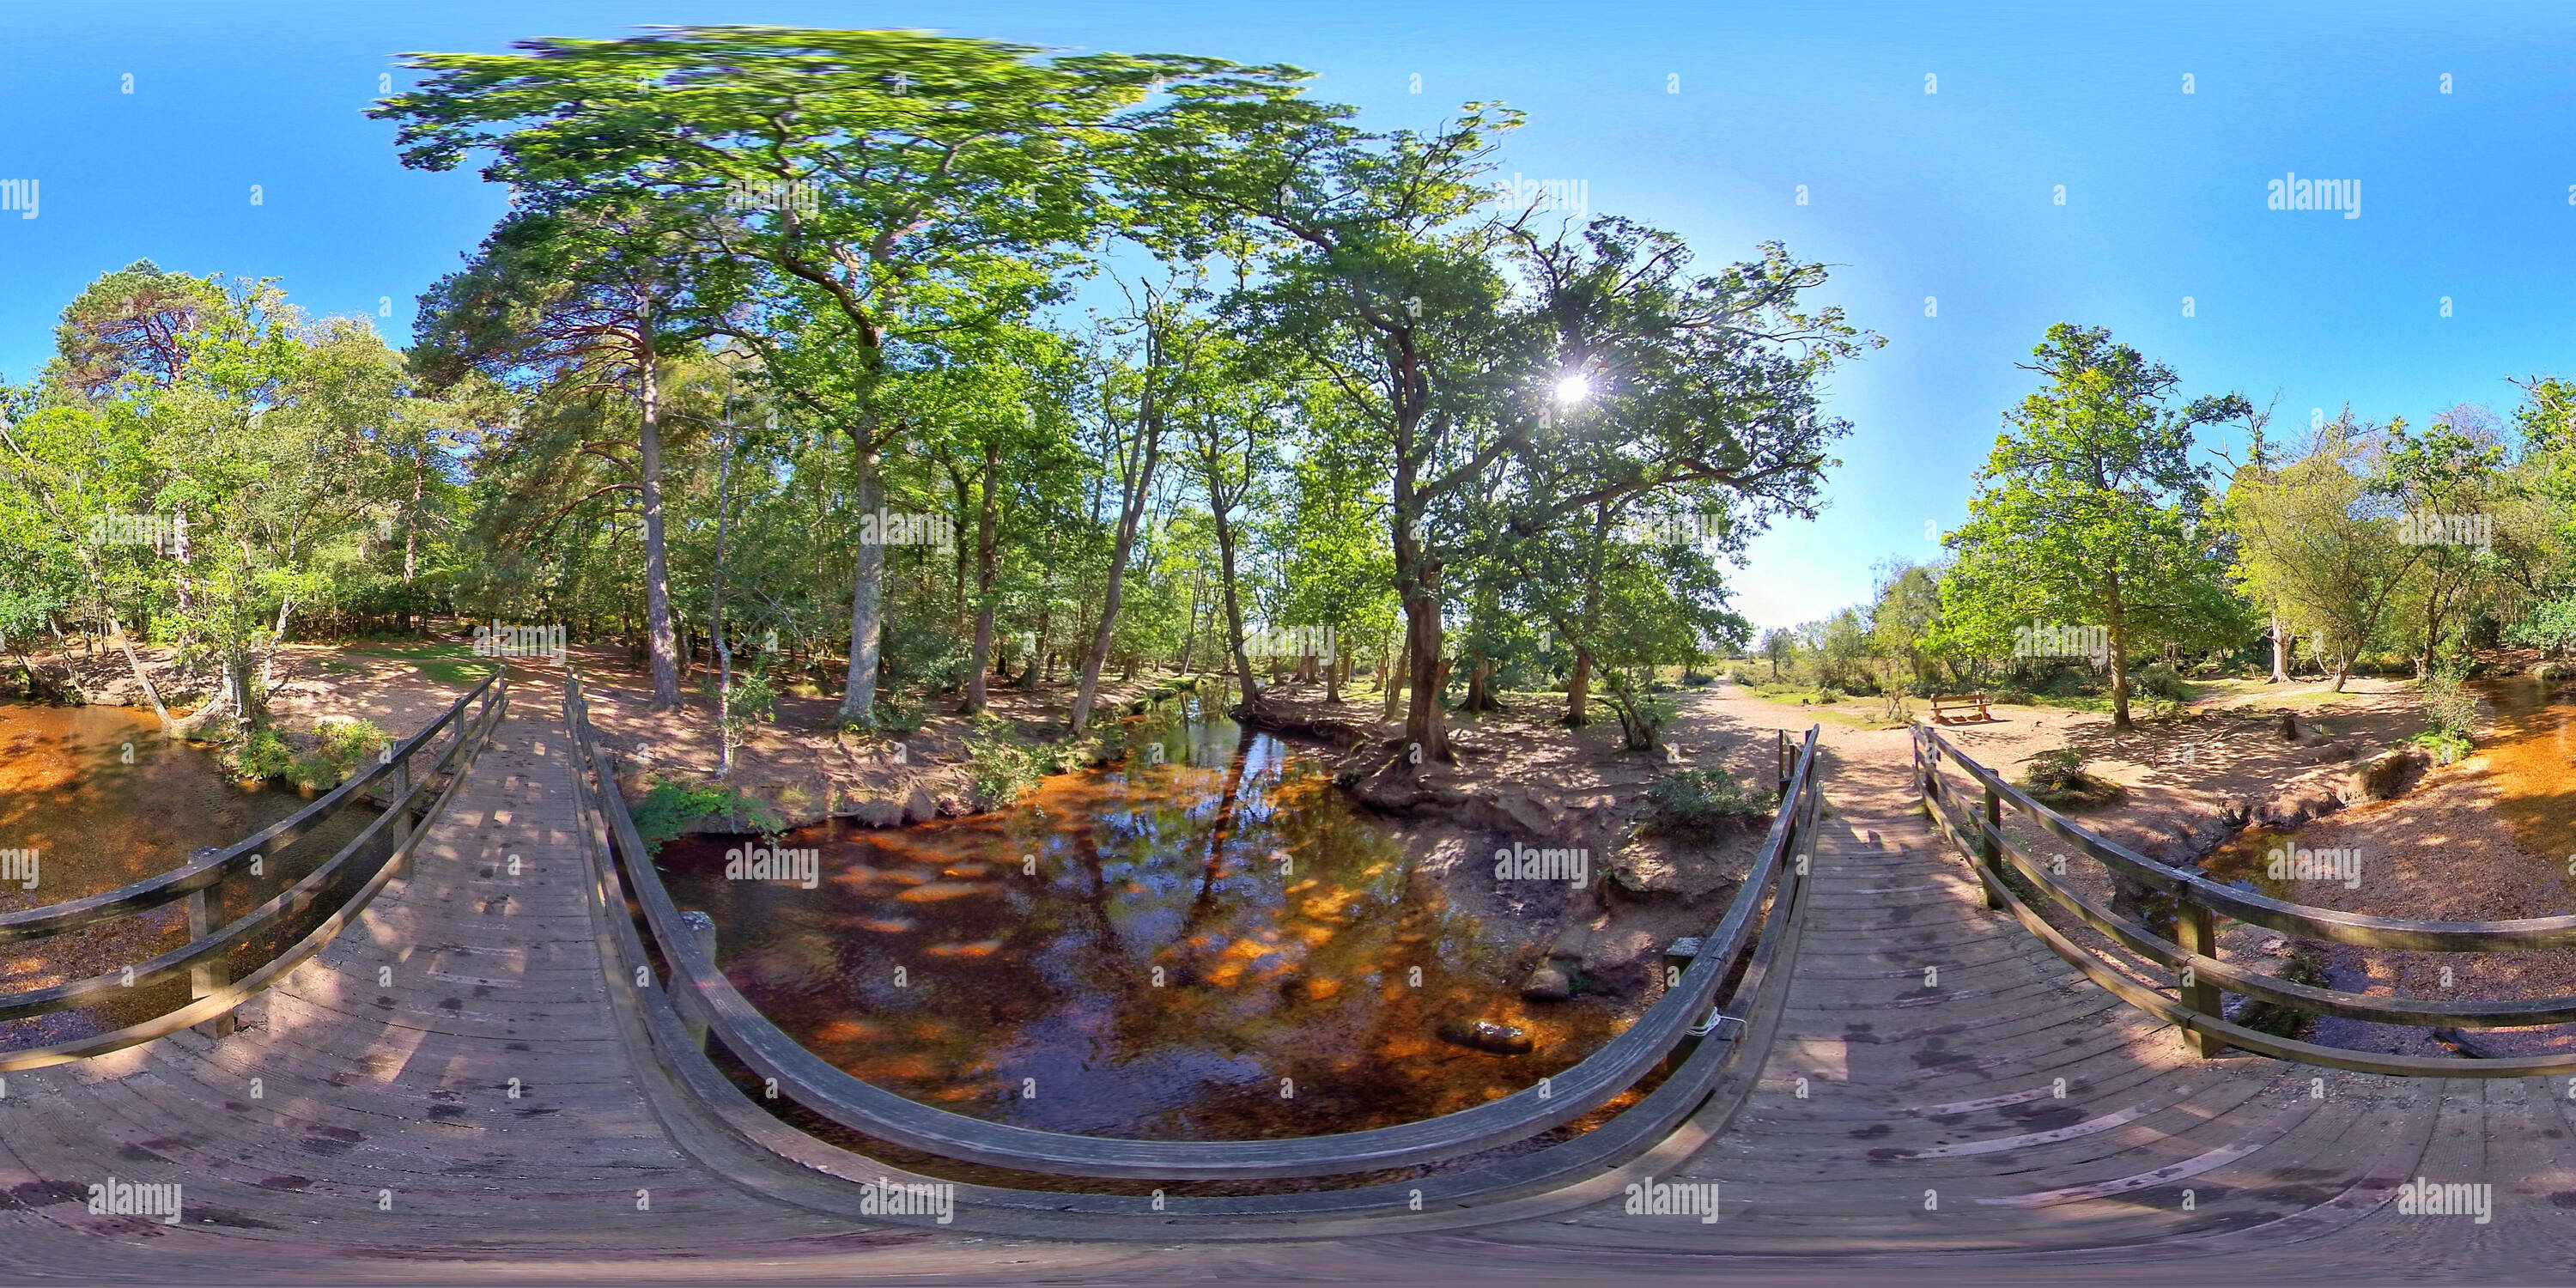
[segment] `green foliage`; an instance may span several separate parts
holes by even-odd
[[[1774,792],[1740,786],[1723,767],[1669,771],[1656,779],[1648,789],[1643,826],[1648,830],[1669,835],[1710,836],[1728,822],[1766,818],[1772,813]]]
[[[1641,691],[1642,679],[1624,668],[1609,672],[1605,701],[1614,711],[1622,730],[1624,749],[1634,751],[1650,750],[1659,745],[1660,731],[1676,711],[1670,700]]]
[[[237,774],[246,779],[281,779],[289,777],[297,766],[297,755],[273,726],[262,725],[251,729],[238,741],[221,753],[220,759]]]
[[[964,742],[977,808],[993,808],[1011,803],[1035,785],[1052,763],[1052,758],[1023,745],[1003,732],[980,738],[970,737]]]
[[[2170,702],[2180,702],[2190,695],[2190,686],[2170,664],[2160,660],[2140,669],[2133,678],[2133,686],[2138,692]]]
[[[317,725],[315,747],[299,760],[294,777],[299,786],[322,789],[336,786],[358,771],[365,763],[377,759],[382,748],[391,740],[386,732],[371,722],[363,720],[333,720]]]
[[[2479,698],[2465,683],[2464,669],[2455,663],[2438,668],[2423,683],[2422,692],[2429,729],[2417,738],[2435,752],[2437,763],[2448,764],[2466,755],[2471,746],[2479,715]]]
[[[2200,525],[2206,501],[2204,471],[2189,461],[2196,427],[2253,413],[2241,396],[2204,397],[2178,409],[2166,404],[2180,380],[2101,330],[2060,323],[2033,352],[2048,383],[2006,416],[2006,428],[1978,477],[1968,522],[1944,539],[1958,560],[1940,582],[1941,644],[1992,658],[2013,653],[2016,627],[2095,624],[2109,630],[2115,670],[2143,646],[2165,642],[2196,648],[2231,639],[2247,627],[2248,613],[2226,586],[2227,554]],[[2116,673],[2112,699],[2115,727],[2130,727],[2125,679]]]
[[[2321,639],[2337,676],[2347,673],[2379,635],[2391,602],[2417,570],[2427,547],[2402,545],[2393,539],[2394,505],[2376,493],[2362,472],[2363,440],[2378,430],[2355,422],[2348,411],[2322,431],[2310,453],[2279,471],[2240,470],[2226,497],[2225,514],[2240,550],[2233,575],[2253,600],[2272,609],[2294,635]],[[2393,422],[2388,431],[2403,434],[2403,422]]]
[[[663,779],[653,782],[630,813],[639,836],[649,848],[685,834],[695,826],[713,822],[722,824],[718,830],[746,833],[774,833],[783,829],[785,820],[772,805],[730,785]]]

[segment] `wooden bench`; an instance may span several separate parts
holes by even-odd
[[[1976,721],[1990,721],[1994,719],[1988,709],[1986,696],[1981,692],[1947,697],[1936,695],[1931,699],[1933,722],[1940,724],[1966,723],[1968,718],[1962,713],[1973,706]]]

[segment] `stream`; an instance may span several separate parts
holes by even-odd
[[[965,1114],[1034,1128],[1143,1139],[1259,1139],[1353,1131],[1450,1113],[1521,1089],[1580,1060],[1624,1027],[1608,998],[1528,1005],[1517,994],[1523,949],[1448,906],[1439,884],[1413,868],[1395,831],[1357,813],[1331,784],[1323,754],[1186,708],[1145,730],[1125,764],[1052,777],[1015,806],[995,814],[879,831],[833,821],[774,839],[691,835],[663,845],[657,860],[676,902],[714,915],[726,974],[774,1023],[839,1068],[888,1090]],[[811,891],[799,880],[728,879],[727,852],[769,846],[818,852]],[[1522,1030],[1533,1049],[1518,1055],[1474,1049],[1441,1035],[1481,1021]]]

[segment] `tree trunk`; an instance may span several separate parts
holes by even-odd
[[[882,531],[873,539],[863,539],[858,549],[847,679],[840,714],[844,720],[874,727],[873,711],[879,668],[882,624],[883,558]],[[883,501],[879,450],[874,441],[873,417],[865,426],[851,434],[857,449],[858,499],[861,516],[878,516]]]
[[[1612,510],[1608,502],[1597,506],[1582,602],[1579,611],[1578,626],[1584,640],[1596,638],[1601,601],[1602,566]],[[1577,656],[1573,673],[1569,681],[1565,725],[1581,729],[1589,724],[1588,703],[1592,661],[1588,646],[1569,640],[1575,645]]]
[[[2284,624],[2277,611],[2271,615],[2272,666],[2271,683],[2286,684],[2290,682],[2288,670],[2288,640]]]
[[[2113,729],[2118,732],[2133,732],[2134,728],[2129,709],[2129,685],[2127,673],[2127,647],[2124,606],[2121,600],[2118,575],[2115,571],[2109,578],[2108,588],[2107,624],[2111,654],[2113,719]]]
[[[1467,711],[1479,713],[1497,709],[1500,704],[1496,702],[1488,684],[1495,668],[1493,661],[1479,652],[1473,656],[1467,691],[1462,705]]]
[[[1580,728],[1589,724],[1588,701],[1593,664],[1589,649],[1577,644],[1575,663],[1568,682],[1568,705],[1565,723],[1570,727]]]
[[[680,681],[668,580],[668,564],[661,483],[662,463],[659,423],[660,386],[648,304],[637,332],[641,399],[639,444],[641,449],[641,492],[646,562],[647,614],[655,710],[669,711],[680,707]]]
[[[1237,585],[1234,534],[1228,515],[1231,505],[1212,507],[1220,555],[1220,571],[1223,605],[1227,620],[1229,648],[1243,692],[1240,706],[1249,711],[1257,711],[1261,704],[1261,689],[1254,676],[1248,653]]]
[[[2427,616],[2425,626],[2425,641],[2418,667],[2418,680],[2429,679],[2433,672],[2441,616],[2439,604],[2439,584],[2438,572],[2433,585],[2427,588],[2426,602]]]
[[[998,440],[986,443],[981,485],[983,490],[977,524],[976,559],[976,604],[971,667],[964,713],[971,714],[985,710],[988,702],[987,675],[991,667],[995,612],[992,590],[996,572],[1000,446]]]
[[[106,613],[108,627],[128,659],[130,668],[154,710],[165,737],[171,733],[174,722],[139,660],[113,610],[109,609]]]
[[[1393,720],[1401,708],[1400,703],[1405,690],[1410,658],[1409,647],[1404,634],[1400,633],[1392,647],[1394,655],[1388,667],[1383,696],[1381,722]]]
[[[729,494],[733,455],[729,441],[721,447],[717,529],[713,556],[709,628],[718,663],[716,711],[720,750],[719,777],[728,777],[734,771],[736,740],[731,726],[730,693],[732,676],[731,655],[723,614],[724,596],[725,553],[729,529]]]
[[[1136,411],[1133,439],[1121,453],[1120,522],[1105,585],[1101,617],[1082,667],[1077,696],[1071,717],[1071,730],[1077,736],[1085,731],[1096,696],[1101,669],[1106,663],[1123,597],[1123,576],[1134,550],[1135,539],[1151,495],[1164,426],[1157,377],[1165,358],[1160,329],[1149,307],[1145,354],[1144,384]]]
[[[1404,602],[1410,658],[1410,680],[1413,690],[1408,708],[1405,741],[1412,747],[1419,747],[1423,762],[1454,762],[1445,733],[1445,714],[1438,702],[1450,661],[1444,654],[1436,566],[1409,590]]]
[[[282,648],[293,599],[289,597],[282,600],[276,625],[271,642],[262,659],[260,682],[260,690],[263,695],[260,714],[265,715],[265,695],[271,690],[274,662],[278,653]],[[246,720],[251,715],[250,704],[245,700],[244,713]]]
[[[416,545],[418,514],[424,493],[426,468],[426,444],[416,462],[414,486],[410,504],[405,516],[405,538],[403,583],[408,590],[414,583],[416,572]]]

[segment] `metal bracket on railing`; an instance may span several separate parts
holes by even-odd
[[[1713,1035],[1722,1040],[1732,1040],[1742,1035],[1746,1022],[1744,1018],[1725,1015],[1721,1009],[1713,1008],[1707,1017],[1695,1024],[1686,1031],[1686,1036],[1693,1040],[1705,1039]],[[1737,1026],[1734,1033],[1725,1032],[1725,1026],[1730,1024]]]

